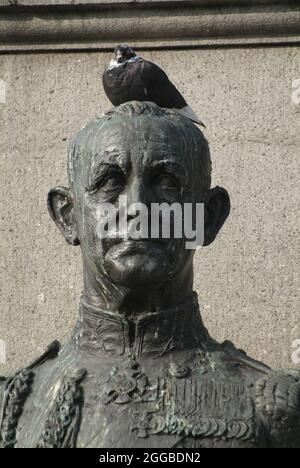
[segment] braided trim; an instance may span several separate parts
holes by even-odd
[[[44,429],[39,442],[37,448],[75,448],[76,444],[77,436],[81,420],[81,410],[83,402],[83,390],[80,384],[86,374],[86,369],[78,369],[72,375],[63,379],[61,385],[55,398],[52,406],[49,411]]]
[[[23,369],[15,376],[7,381],[0,416],[0,448],[13,448],[16,443],[16,434],[18,423],[23,411],[23,407],[27,397],[30,392],[34,374],[30,369]]]

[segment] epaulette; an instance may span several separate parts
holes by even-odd
[[[28,396],[30,393],[34,377],[34,370],[48,360],[53,359],[58,355],[60,349],[60,345],[58,341],[53,341],[42,355],[25,368],[18,371],[12,376],[6,379],[1,378],[5,383],[5,387],[0,412],[0,448],[13,448],[16,443],[16,433],[19,420],[22,414],[24,405]]]

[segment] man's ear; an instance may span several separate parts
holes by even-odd
[[[51,216],[55,223],[62,233],[68,243],[75,246],[80,244],[78,236],[76,223],[75,219],[73,203],[73,198],[70,189],[63,187],[55,187],[49,191],[48,196],[48,210]]]
[[[222,227],[228,216],[230,212],[230,200],[228,192],[224,189],[220,187],[216,187],[209,190],[207,193],[205,200],[205,219],[204,242],[204,246],[208,246],[214,241],[218,233]]]

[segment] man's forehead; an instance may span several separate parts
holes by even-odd
[[[104,128],[99,138],[95,139],[89,150],[89,161],[85,162],[90,165],[91,169],[96,167],[101,163],[116,165],[117,164],[124,169],[128,169],[133,164],[148,165],[153,161],[157,161],[167,159],[176,162],[181,162],[184,166],[185,157],[183,149],[184,145],[179,144],[176,138],[171,138],[171,136],[150,125],[142,126],[134,129],[130,126],[124,124],[121,126],[112,126],[108,128]]]

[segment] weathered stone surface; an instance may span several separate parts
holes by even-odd
[[[206,132],[211,147],[214,167],[214,184],[221,184],[229,190],[232,202],[232,213],[214,246],[197,252],[195,266],[196,288],[200,295],[203,317],[213,336],[220,340],[229,338],[253,356],[275,367],[296,367],[291,361],[292,341],[300,337],[299,321],[299,217],[296,210],[299,205],[298,175],[299,171],[299,127],[300,105],[292,102],[292,82],[300,78],[299,48],[283,48],[169,51],[144,52],[143,56],[161,65],[200,115],[208,128]],[[110,107],[100,85],[100,74],[110,58],[110,53],[12,55],[0,57],[0,79],[6,82],[6,103],[0,105],[1,130],[0,147],[0,202],[1,224],[0,257],[0,335],[7,343],[7,365],[0,365],[0,375],[23,365],[40,353],[51,340],[57,338],[64,340],[73,325],[77,312],[78,298],[82,287],[79,251],[66,245],[50,219],[46,209],[47,190],[56,183],[66,183],[66,157],[69,138],[88,120]]]
[[[280,4],[276,1],[224,2],[190,1],[160,2],[96,2],[88,3],[84,0],[75,4],[68,2],[37,2],[26,0],[17,4],[13,1],[11,7],[0,6],[0,51],[15,51],[69,49],[109,50],[116,42],[130,42],[133,46],[155,48],[181,46],[210,45],[288,43],[300,43],[300,7],[295,2]]]
[[[256,6],[261,5],[266,5],[271,6],[283,3],[282,0],[0,0],[0,6],[45,6],[45,7],[52,6],[72,6],[95,5],[101,7],[116,5],[152,5],[156,4],[170,6],[174,6],[178,4],[186,6],[194,5],[201,6],[245,6],[252,5]],[[293,4],[298,2],[297,0],[289,0],[284,3]]]

